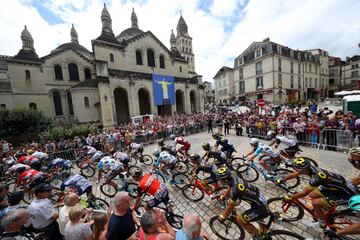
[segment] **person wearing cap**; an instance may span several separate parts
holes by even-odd
[[[20,191],[15,191],[10,194],[9,193],[8,200],[9,206],[4,210],[6,214],[11,211],[15,209],[22,208],[26,208],[25,206],[21,205],[20,204],[23,199],[24,195],[24,192]]]
[[[55,240],[62,240],[63,238],[59,230],[59,226],[56,220],[58,219],[59,213],[55,209],[54,205],[48,199],[51,195],[52,186],[47,183],[41,183],[34,188],[35,198],[31,203],[28,208],[30,215],[30,221],[36,232],[43,232],[48,239]]]

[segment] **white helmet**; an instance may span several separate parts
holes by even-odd
[[[172,140],[175,140],[176,137],[175,134],[172,134],[168,137]]]
[[[275,133],[275,132],[271,130],[267,132],[267,136],[270,137],[274,135]]]
[[[259,143],[259,139],[257,138],[251,138],[250,140],[250,144],[253,145],[258,144]]]
[[[160,150],[158,149],[154,149],[153,154],[154,156],[158,157],[160,154]]]
[[[101,161],[103,161],[104,164],[110,162],[113,158],[109,156],[106,156],[102,158]]]

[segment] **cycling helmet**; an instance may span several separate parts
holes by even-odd
[[[28,155],[30,155],[34,153],[34,151],[35,150],[31,149],[27,151]]]
[[[131,143],[131,141],[126,141],[126,145],[129,146]]]
[[[300,170],[305,170],[309,169],[310,165],[311,165],[309,160],[305,159],[307,158],[297,157],[299,158],[296,158],[292,161],[293,165],[291,166],[295,169]]]
[[[109,162],[109,161],[113,159],[113,158],[109,156],[106,156],[101,159],[101,160],[104,164]]]
[[[211,148],[210,144],[208,143],[204,143],[202,146],[202,147],[205,151],[209,151]]]
[[[88,146],[86,145],[82,147],[83,150],[87,150]]]
[[[131,168],[130,171],[130,176],[134,178],[135,179],[139,179],[142,175],[142,170],[140,168],[134,167],[136,168]]]
[[[12,160],[7,160],[6,163],[7,164],[9,168],[17,163],[16,162],[14,159],[10,159]]]
[[[231,171],[225,166],[220,168],[219,168],[214,171],[216,172],[214,172],[218,180],[219,179],[226,179],[230,178],[231,174]]]
[[[259,143],[259,139],[257,138],[251,138],[250,140],[250,144],[253,145],[258,144]]]
[[[16,169],[16,173],[20,174],[27,170],[27,167],[25,166],[21,166]]]
[[[153,152],[153,154],[155,157],[159,157],[160,153],[160,150],[159,149],[155,149]]]
[[[194,153],[190,155],[189,158],[192,162],[199,162],[201,158],[199,155],[200,154]]]
[[[175,140],[176,137],[175,134],[172,134],[168,137],[172,140]]]
[[[355,211],[359,211],[360,213],[360,195],[356,195],[354,196],[353,196],[349,199],[348,204],[349,208]]]
[[[267,132],[267,136],[270,137],[272,137],[276,135],[275,132],[270,130],[270,131]]]
[[[63,164],[63,168],[66,170],[71,169],[73,164],[72,164],[71,160],[66,160]]]
[[[159,139],[157,142],[158,145],[160,146],[164,146],[164,140],[163,139]]]
[[[350,153],[353,157],[354,156],[360,157],[360,147],[353,147],[355,148],[351,148],[349,151],[349,155]]]
[[[213,139],[217,140],[221,138],[221,135],[219,134],[214,134],[212,135]]]
[[[31,169],[32,168],[37,170],[41,169],[41,163],[42,163],[40,159],[36,158],[34,159],[30,162]]]

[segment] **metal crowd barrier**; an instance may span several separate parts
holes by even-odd
[[[318,148],[319,149],[336,151],[339,150],[347,150],[354,146],[354,140],[356,136],[351,130],[329,129],[326,128],[319,130],[319,134],[311,134],[306,126],[303,132],[296,133],[293,127],[270,128],[270,126],[266,126],[263,128],[258,128],[254,125],[247,125],[246,128],[246,134],[250,137],[255,137],[265,139],[269,139],[267,136],[267,132],[271,130],[275,131],[276,133],[280,133],[291,138],[296,138],[301,145],[304,145]]]

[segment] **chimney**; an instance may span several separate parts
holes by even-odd
[[[268,37],[264,39],[263,42],[265,43],[270,42],[270,38]],[[360,44],[359,43],[359,45],[360,45]]]

